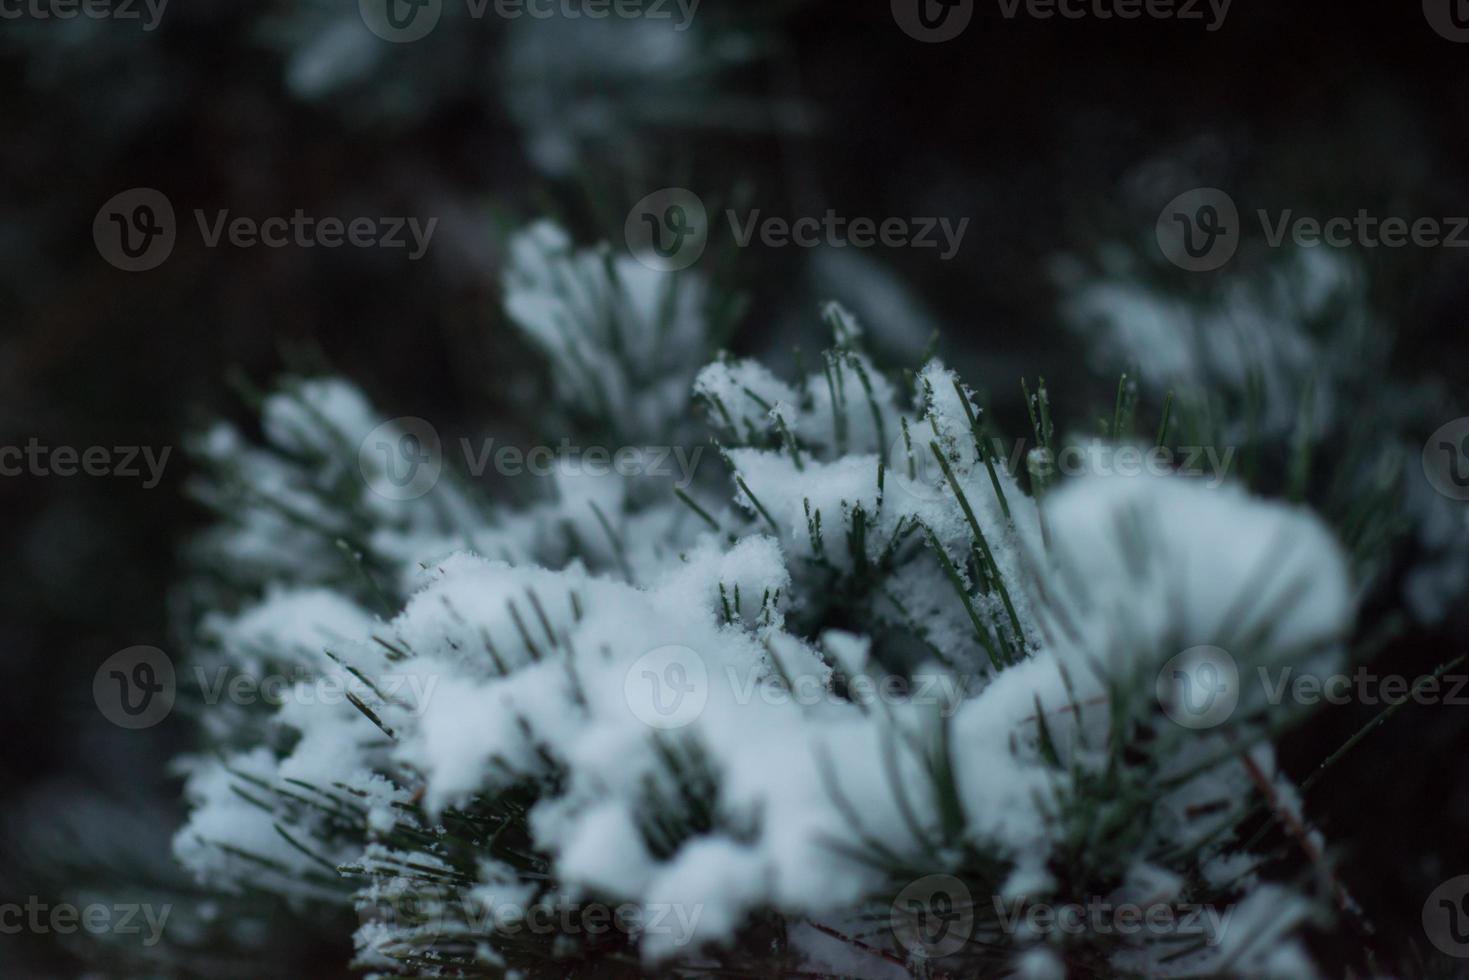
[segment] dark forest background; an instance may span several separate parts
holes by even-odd
[[[92,673],[109,654],[137,643],[175,649],[182,546],[205,517],[186,497],[185,436],[213,416],[249,417],[231,377],[262,384],[292,366],[330,368],[360,382],[388,413],[454,420],[450,428],[519,427],[543,377],[496,309],[504,228],[555,213],[583,243],[619,239],[626,207],[653,189],[680,183],[713,200],[751,200],[771,213],[968,216],[964,247],[949,263],[922,249],[871,253],[920,305],[887,340],[891,357],[912,364],[935,326],[946,358],[989,388],[996,413],[1021,428],[1020,374],[1044,374],[1074,412],[1108,400],[1114,381],[1090,371],[1082,342],[1060,326],[1054,257],[1151,235],[1158,205],[1137,193],[1160,168],[1181,168],[1253,205],[1319,214],[1469,215],[1469,48],[1435,34],[1418,4],[1235,1],[1221,30],[1177,21],[1005,20],[990,2],[958,40],[929,46],[904,36],[884,3],[703,1],[696,19],[714,43],[689,74],[600,78],[596,52],[514,36],[544,25],[445,20],[427,40],[382,48],[337,86],[313,84],[308,46],[356,5],[173,0],[155,32],[116,22],[0,22],[0,445],[173,447],[160,485],[120,478],[0,477],[0,900],[19,900],[74,872],[54,854],[103,845],[88,834],[118,835],[141,864],[162,862],[182,808],[165,762],[190,741],[183,717],[139,733],[108,726],[91,700]],[[1350,767],[1322,784],[1313,809],[1389,955],[1409,955],[1423,898],[1443,874],[1469,872],[1469,715],[1463,707],[1408,709],[1362,745]],[[185,222],[194,207],[243,214],[413,214],[440,218],[423,261],[375,250],[209,249],[187,232],[161,268],[131,275],[103,262],[92,242],[92,217],[110,196],[137,185],[163,189]],[[1394,331],[1393,376],[1437,379],[1462,396],[1469,371],[1469,250],[1361,250],[1375,311]],[[750,247],[729,274],[751,304],[729,344],[745,354],[817,345],[819,298],[851,299],[863,314],[858,273],[815,273],[806,255]],[[537,114],[569,114],[575,100],[602,97],[624,108],[569,167],[549,168],[535,151]],[[1464,650],[1464,609],[1436,633],[1410,632],[1377,654],[1388,670],[1419,673]],[[1370,708],[1331,708],[1286,742],[1286,760],[1303,773],[1370,717]],[[67,949],[0,936],[0,958],[22,975],[77,975]],[[297,975],[330,976],[349,955],[332,942],[300,945]],[[34,851],[35,827],[50,830],[58,852]]]

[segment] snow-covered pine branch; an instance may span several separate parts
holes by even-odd
[[[686,402],[700,402],[720,453],[687,489],[564,470],[545,500],[517,511],[448,473],[425,496],[396,500],[359,467],[359,447],[384,419],[344,380],[294,380],[264,401],[264,445],[222,426],[200,442],[212,475],[199,493],[222,513],[198,553],[217,574],[197,635],[196,661],[247,674],[287,671],[298,683],[273,705],[206,707],[199,753],[185,760],[192,813],[174,848],[201,883],[223,891],[267,891],[296,906],[355,911],[357,963],[375,975],[549,975],[577,963],[608,973],[912,976],[1237,975],[1301,978],[1313,970],[1292,932],[1310,916],[1332,913],[1335,895],[1264,881],[1241,828],[1262,812],[1300,817],[1297,796],[1276,767],[1269,740],[1290,717],[1255,685],[1236,684],[1234,710],[1203,727],[1181,724],[1166,710],[1179,693],[1175,659],[1219,649],[1245,678],[1260,668],[1328,669],[1339,662],[1354,611],[1347,559],[1325,525],[1308,511],[1180,476],[1064,478],[1041,495],[972,390],[936,359],[907,380],[890,376],[864,352],[860,325],[836,304],[824,310],[833,344],[803,376],[788,378],[723,354],[698,372],[685,355],[704,346],[703,285],[695,276],[663,277],[571,244],[546,223],[517,239],[507,283],[508,316],[550,359],[559,408],[635,445],[688,434]],[[1229,911],[1212,929],[1182,937],[1032,931],[1014,917],[1026,903],[1081,904],[1095,898]],[[1031,462],[1042,467],[1058,448],[1042,388]],[[595,907],[636,910],[635,926],[591,928]],[[942,938],[913,917],[941,911],[954,928]],[[912,899],[946,888],[942,910]]]

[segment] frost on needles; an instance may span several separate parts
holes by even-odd
[[[1020,475],[993,449],[999,436],[973,392],[937,359],[906,378],[889,375],[864,352],[861,326],[836,304],[824,310],[833,345],[794,379],[724,355],[698,369],[711,329],[711,292],[697,276],[659,274],[604,249],[576,250],[558,228],[540,223],[515,239],[505,280],[508,318],[550,359],[557,411],[606,440],[697,439],[687,402],[691,391],[717,448],[686,492],[647,476],[595,475],[564,465],[543,501],[511,510],[449,468],[429,494],[401,501],[359,465],[358,446],[386,418],[341,379],[292,379],[262,401],[263,445],[222,424],[199,440],[208,476],[198,491],[221,519],[200,541],[196,665],[254,676],[282,672],[297,682],[276,704],[201,706],[201,751],[184,760],[191,813],[174,851],[205,887],[270,896],[354,932],[357,966],[382,976],[841,974],[845,976],[1312,975],[1296,928],[1334,909],[1330,895],[1263,880],[1241,826],[1262,810],[1298,815],[1298,796],[1275,765],[1270,738],[1291,717],[1248,682],[1229,716],[1211,727],[1185,727],[1164,713],[1158,678],[1166,663],[1193,647],[1228,650],[1243,677],[1262,667],[1324,672],[1338,665],[1354,611],[1346,559],[1325,525],[1307,511],[1179,476],[1048,478],[1055,438],[1044,389],[1032,397],[1039,446]],[[1021,909],[1102,900],[1226,910],[1186,936],[1035,929]],[[934,942],[913,891],[955,881],[943,910],[960,942]],[[590,908],[624,909],[620,927],[592,929]]]

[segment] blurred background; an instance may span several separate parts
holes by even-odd
[[[449,430],[530,438],[544,370],[507,326],[497,304],[505,234],[537,217],[556,217],[580,243],[621,242],[629,206],[660,187],[689,187],[709,206],[770,214],[968,218],[963,245],[946,261],[935,248],[737,249],[717,226],[703,266],[748,302],[726,346],[782,363],[824,342],[816,304],[835,297],[857,312],[892,367],[916,367],[936,330],[940,354],[983,389],[1002,425],[1024,429],[1019,377],[1044,375],[1064,416],[1079,421],[1110,401],[1122,368],[1147,376],[1153,351],[1121,322],[1148,309],[1249,311],[1267,348],[1306,338],[1283,395],[1321,365],[1343,385],[1317,427],[1325,459],[1356,437],[1402,441],[1410,470],[1428,433],[1465,412],[1469,248],[1333,248],[1331,285],[1350,307],[1299,300],[1320,275],[1289,248],[1270,248],[1250,214],[1469,216],[1469,45],[1444,35],[1420,6],[1235,0],[1215,31],[1205,21],[1006,18],[1001,3],[977,3],[962,34],[938,44],[910,37],[886,3],[703,1],[688,19],[670,2],[668,19],[475,16],[467,0],[443,0],[437,25],[417,41],[380,38],[351,0],[235,4],[216,0],[102,6],[109,16],[55,17],[33,0],[0,7],[0,446],[145,447],[170,453],[155,486],[144,476],[0,476],[0,901],[72,900],[118,877],[182,889],[167,849],[182,808],[167,761],[190,743],[185,716],[133,733],[107,723],[92,700],[92,675],[111,653],[140,643],[176,650],[188,625],[178,596],[188,540],[206,518],[188,499],[187,435],[217,416],[250,422],[242,389],[289,371],[337,371],[361,383],[387,413],[447,420]],[[1469,871],[1469,707],[1410,707],[1358,747],[1351,768],[1321,782],[1311,806],[1387,962],[1414,962],[1423,897],[1443,878]],[[1369,655],[1380,669],[1417,675],[1465,651],[1465,574],[1438,538],[1409,530],[1386,549],[1366,607],[1405,622]],[[438,222],[427,249],[209,247],[192,214],[241,216],[410,216]],[[1215,272],[1187,274],[1161,259],[1153,232],[1164,203],[1194,186],[1226,189],[1244,217],[1239,255]],[[104,203],[133,187],[159,190],[177,212],[177,243],[156,269],[124,272],[101,255],[92,228]],[[73,936],[0,935],[5,976],[141,975],[155,971]],[[286,916],[272,927],[274,968],[313,977],[345,974],[347,932],[326,936]],[[1330,707],[1284,743],[1290,769],[1304,775],[1373,716],[1370,707]],[[259,975],[263,965],[220,958],[170,966],[178,974]],[[1176,379],[1159,375],[1144,402]]]

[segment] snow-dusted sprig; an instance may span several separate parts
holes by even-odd
[[[225,711],[206,731],[224,755],[189,762],[193,814],[175,849],[201,880],[221,888],[263,888],[300,903],[350,900],[359,912],[358,964],[381,974],[470,976],[575,969],[625,971],[995,975],[1067,969],[1156,975],[1300,975],[1306,961],[1287,933],[1334,899],[1263,884],[1245,829],[1262,811],[1289,822],[1319,867],[1325,860],[1270,752],[1270,739],[1291,717],[1240,686],[1235,710],[1202,727],[1178,721],[1176,658],[1200,647],[1220,651],[1244,675],[1280,664],[1314,672],[1337,664],[1352,615],[1346,563],[1330,534],[1306,512],[1176,476],[1062,478],[1052,464],[1063,447],[1043,382],[1029,400],[1042,460],[1015,474],[972,392],[937,360],[895,383],[863,352],[861,327],[837,305],[823,311],[834,340],[816,370],[787,383],[754,363],[723,356],[694,376],[681,358],[621,361],[618,354],[671,330],[701,336],[696,306],[675,306],[675,323],[630,315],[615,273],[544,226],[531,233],[509,288],[514,320],[548,352],[568,406],[596,409],[577,357],[603,351],[629,435],[661,431],[677,417],[671,396],[636,372],[663,371],[692,383],[731,470],[727,503],[707,487],[634,498],[613,481],[575,482],[524,512],[456,501],[474,494],[449,483],[410,507],[361,501],[361,538],[387,568],[389,606],[342,580],[313,539],[269,538],[306,556],[208,621],[209,650],[246,672],[289,660],[309,678],[333,678],[347,695],[334,705],[288,702],[246,724]],[[1033,935],[1012,926],[1015,904],[1132,895],[1174,905],[1216,903],[1278,926],[1263,946],[1236,933],[1129,943],[1105,934]],[[599,903],[699,911],[682,934],[639,929],[600,940],[565,925],[541,934],[511,929],[488,913],[553,903],[584,911]],[[911,885],[937,875],[958,883],[972,898],[960,944],[926,961],[903,939]],[[288,485],[335,486],[331,453],[296,454]],[[1133,439],[1140,399],[1124,381],[1103,434]],[[276,433],[277,454],[318,443]],[[462,524],[449,531],[428,516],[448,512]]]
[[[1181,445],[1232,447],[1238,451],[1240,477],[1257,492],[1309,501],[1338,531],[1365,586],[1403,584],[1403,598],[1420,622],[1440,622],[1469,585],[1469,530],[1456,503],[1432,492],[1419,477],[1416,461],[1423,439],[1447,419],[1450,398],[1432,385],[1392,374],[1394,325],[1375,307],[1364,268],[1338,250],[1288,249],[1210,284],[1157,272],[1139,250],[1114,244],[1103,251],[1095,268],[1071,256],[1057,264],[1057,279],[1063,291],[1062,314],[1070,327],[1085,338],[1098,366],[1127,368],[1142,392],[1175,399],[1174,432]],[[1405,550],[1413,554],[1405,575],[1399,575]]]
[[[662,443],[688,431],[683,424],[690,382],[708,354],[710,289],[697,273],[665,273],[643,266],[627,255],[616,255],[607,247],[577,250],[561,228],[544,220],[515,235],[510,242],[510,259],[504,275],[506,315],[549,361],[555,395],[582,433],[595,434],[600,425],[612,437],[636,443]]]

